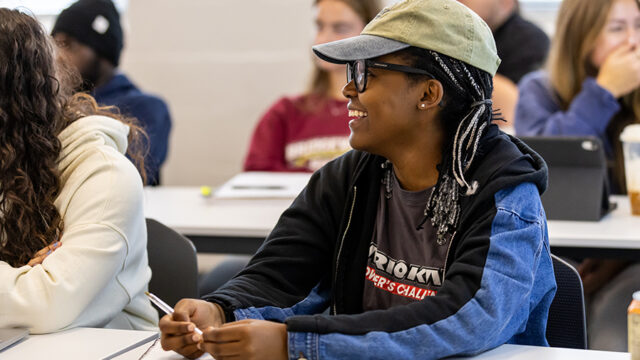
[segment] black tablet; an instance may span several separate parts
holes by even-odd
[[[598,221],[603,216],[614,208],[615,204],[609,204],[609,186],[607,176],[607,164],[603,147],[600,140],[595,137],[519,137],[544,159],[549,169],[549,181],[547,190],[542,197],[543,204],[548,220],[567,220]]]

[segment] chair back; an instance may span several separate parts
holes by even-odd
[[[585,314],[584,295],[582,282],[578,272],[573,266],[555,255],[551,255],[553,263],[554,272],[557,285],[557,291],[550,307],[546,331],[546,336],[550,346],[557,347],[583,349],[587,349],[586,320]]]
[[[198,275],[196,249],[190,240],[172,229],[153,219],[146,219],[148,238],[147,246],[149,265],[152,271],[152,276],[149,286],[149,290],[172,307],[182,298],[199,298],[197,283]],[[165,314],[159,311],[162,317]]]

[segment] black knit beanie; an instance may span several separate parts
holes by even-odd
[[[52,36],[59,32],[64,33],[74,38],[85,45],[93,49],[97,54],[110,62],[117,67],[123,46],[123,35],[120,23],[119,14],[114,5],[110,0],[79,0],[61,12],[56,21],[52,31]]]

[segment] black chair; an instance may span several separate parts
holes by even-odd
[[[148,238],[147,246],[149,265],[152,271],[152,276],[149,286],[149,290],[172,307],[182,298],[198,298],[198,275],[196,249],[190,240],[154,219],[146,219]],[[159,311],[160,317],[165,314]]]
[[[550,306],[546,332],[546,336],[550,346],[557,347],[583,349],[587,348],[586,322],[583,287],[581,279],[576,269],[571,265],[557,256],[552,255],[553,267],[557,285],[557,289],[555,297]]]

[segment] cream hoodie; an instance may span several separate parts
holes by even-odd
[[[59,136],[63,148],[59,161],[62,189],[55,203],[64,221],[64,232],[61,240],[62,246],[46,258],[41,265],[14,268],[0,260],[0,328],[18,326],[29,327],[32,333],[46,333],[77,327],[101,327],[125,329],[155,330],[158,319],[157,313],[144,295],[151,275],[146,252],[147,237],[143,207],[143,191],[141,178],[132,163],[124,156],[127,146],[128,126],[112,118],[101,116],[90,116],[79,119],[66,128]]]

